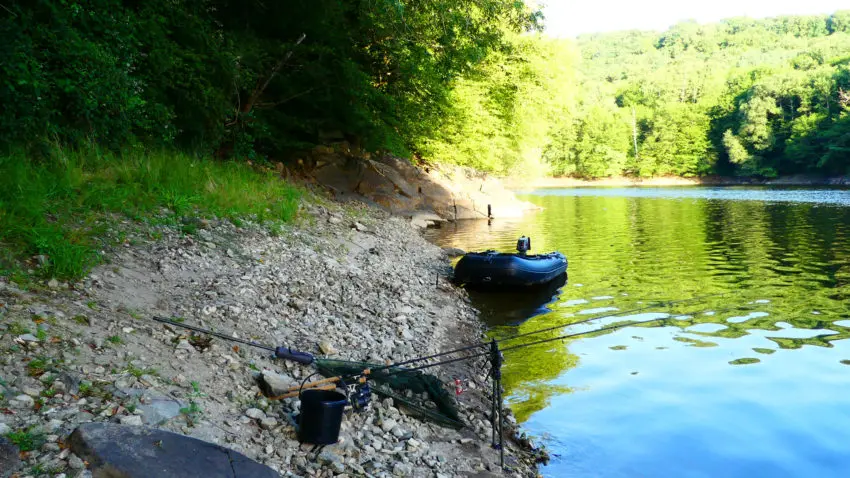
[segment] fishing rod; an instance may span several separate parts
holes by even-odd
[[[716,297],[730,294],[728,292],[724,292],[673,301],[660,301],[650,305],[642,307],[610,314],[599,315],[594,317],[571,323],[558,325],[532,331],[505,338],[497,341],[499,343],[508,341],[553,330],[563,327],[584,324],[602,318],[614,317],[641,312],[647,310],[665,306],[669,307],[677,304],[684,303]]]
[[[525,348],[550,342],[560,341],[585,335],[613,330],[655,322],[669,320],[666,318],[657,318],[647,320],[630,322],[608,326],[588,331],[569,334],[557,337],[544,339],[524,344],[519,344],[501,349],[502,352]],[[491,355],[491,351],[488,351],[457,358],[449,359],[442,361],[411,368],[402,368],[383,375],[383,378],[401,373],[406,373],[458,362]],[[486,346],[491,346],[491,343],[485,343]],[[370,370],[373,372],[378,368],[374,368]]]
[[[496,340],[497,344],[562,328],[588,323],[599,319],[619,316],[636,313],[666,305],[669,307],[673,305],[706,299],[719,296],[728,295],[730,292],[724,292],[674,301],[667,301],[657,302],[654,304],[611,314],[603,314],[567,324],[561,324],[531,331],[505,338]],[[379,367],[372,368],[372,372],[398,367],[457,353],[490,346],[490,342],[480,342],[482,343],[471,344],[447,351],[442,352],[427,356],[415,358]]]
[[[286,346],[273,347],[256,342],[240,339],[195,326],[160,317],[153,317],[153,320],[170,325],[217,337],[226,340],[273,352],[275,357],[307,365],[314,363],[315,358],[311,353],[298,351]],[[729,292],[696,297],[674,301],[660,302],[650,305],[610,314],[602,314],[579,321],[567,324],[561,324],[531,331],[510,337],[496,340],[497,344],[566,327],[583,324],[603,318],[615,317],[644,311],[665,305],[669,307],[676,304],[691,302],[729,294]],[[481,342],[422,357],[418,357],[373,368],[372,372],[396,368],[445,356],[490,346],[490,342]]]
[[[291,360],[302,364],[309,365],[313,363],[315,359],[312,354],[291,349],[290,347],[280,346],[274,347],[251,341],[241,339],[191,325],[178,322],[173,320],[154,316],[152,319],[159,322],[183,328],[207,335],[214,336],[229,341],[243,344],[249,346],[273,352],[276,357],[282,359]]]

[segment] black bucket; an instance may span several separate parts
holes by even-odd
[[[344,394],[333,390],[322,390],[308,389],[302,391],[300,395],[301,406],[300,410],[298,438],[300,442],[321,445],[328,445],[337,443],[345,405],[347,405],[347,399]]]

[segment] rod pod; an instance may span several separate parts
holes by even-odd
[[[503,428],[504,424],[501,379],[502,378],[501,369],[503,362],[503,355],[499,349],[497,341],[494,338],[490,343],[491,376],[493,385],[491,414],[492,422],[492,447],[499,450],[500,454],[500,467],[505,471],[504,452],[504,432]],[[498,442],[496,442],[496,435],[498,432]]]

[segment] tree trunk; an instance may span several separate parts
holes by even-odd
[[[633,140],[636,163],[639,158],[638,151],[637,139],[636,120],[636,111],[634,106],[632,106],[632,113],[633,119],[632,123],[633,135]]]

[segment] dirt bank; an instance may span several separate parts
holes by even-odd
[[[438,222],[470,219],[520,217],[527,211],[539,209],[534,204],[517,199],[514,193],[505,188],[500,179],[466,168],[454,166],[416,165],[407,160],[388,154],[377,156],[360,150],[344,142],[325,146],[319,146],[299,159],[299,176],[308,178],[333,192],[335,199],[340,201],[355,200],[374,205],[394,214],[409,219],[416,227],[426,227]],[[283,174],[296,174],[280,165]]]
[[[453,392],[456,377],[466,391],[457,398],[466,428],[456,432],[407,415],[390,401],[375,400],[366,412],[346,415],[340,443],[315,456],[297,442],[291,417],[298,407],[297,399],[271,402],[259,394],[252,375],[267,369],[297,381],[314,371],[311,367],[271,359],[265,352],[215,339],[209,345],[149,319],[156,315],[182,318],[185,322],[269,344],[285,344],[322,356],[370,361],[403,360],[481,339],[481,326],[464,293],[447,283],[448,262],[442,250],[424,240],[406,220],[365,206],[328,204],[303,208],[300,223],[286,227],[276,236],[250,224],[239,228],[226,221],[206,221],[195,235],[185,235],[161,225],[155,228],[160,240],[150,241],[150,231],[128,223],[126,245],[107,254],[108,262],[77,284],[51,283],[27,292],[0,278],[0,374],[2,387],[0,430],[34,437],[33,449],[25,452],[22,476],[88,476],[78,460],[61,444],[79,423],[94,421],[152,425],[230,447],[289,476],[485,476],[498,472],[498,453],[490,448],[490,429],[483,392],[488,386],[481,362],[436,372]],[[532,459],[512,443],[506,452],[515,477],[536,475]]]

